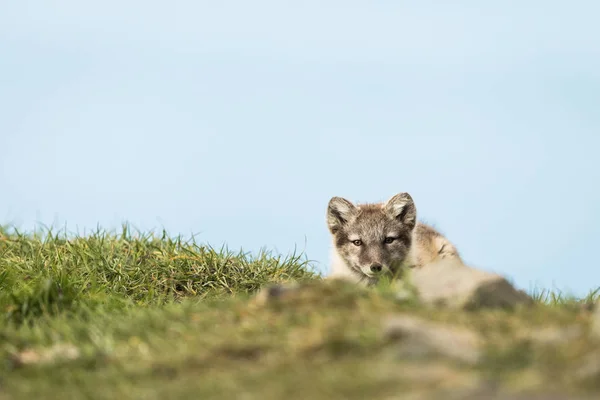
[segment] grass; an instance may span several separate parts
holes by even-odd
[[[581,300],[555,292],[539,291],[532,293],[537,303],[534,308],[467,312],[428,309],[413,303],[400,302],[389,288],[362,289],[339,282],[323,281],[304,257],[297,255],[280,256],[264,251],[255,256],[212,247],[179,237],[133,232],[126,226],[120,233],[98,231],[84,237],[46,231],[40,234],[23,234],[7,228],[0,229],[0,356],[0,399],[25,398],[63,399],[246,398],[275,399],[454,398],[465,398],[476,394],[490,399],[496,393],[562,394],[569,397],[600,394],[600,342],[591,331],[593,315],[587,305],[599,298],[597,289]],[[381,322],[391,315],[408,315],[447,327],[468,329],[484,338],[483,356],[475,365],[429,351],[423,345],[405,338],[395,339],[385,336]],[[269,282],[303,282],[300,290],[264,304],[252,296]]]

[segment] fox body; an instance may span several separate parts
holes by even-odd
[[[407,193],[399,193],[383,203],[356,205],[342,197],[333,197],[329,202],[327,212],[327,223],[333,242],[330,278],[347,278],[360,283],[373,284],[383,275],[399,276],[405,268],[419,268],[430,263],[444,259],[462,262],[459,254],[454,245],[432,227],[417,221],[417,211],[412,197]]]

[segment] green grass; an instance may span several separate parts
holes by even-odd
[[[592,396],[600,394],[600,343],[589,330],[592,319],[589,306],[598,298],[598,289],[582,300],[546,290],[533,293],[538,304],[532,308],[467,312],[431,309],[397,300],[389,288],[362,289],[339,282],[323,281],[302,255],[277,256],[264,251],[257,255],[230,252],[165,234],[133,233],[126,227],[116,234],[99,230],[84,237],[59,233],[22,234],[5,227],[0,232],[0,398],[80,399],[85,398],[127,399],[182,398],[250,399],[411,398],[463,398],[476,392],[488,399],[495,392],[545,393]],[[382,329],[382,319],[395,314],[415,316],[444,326],[466,328],[484,337],[483,359],[473,366],[448,357],[418,354],[407,340],[386,338]],[[272,282],[303,282],[300,290],[263,305],[252,297],[262,287]]]
[[[99,231],[86,237],[68,237],[63,233],[54,234],[50,231],[42,235],[31,236],[18,233],[9,233],[6,228],[0,231],[0,307],[7,311],[7,318],[20,322],[45,314],[88,312],[99,307],[107,307],[114,311],[133,306],[160,305],[191,296],[200,298],[253,293],[266,283],[309,279],[315,276],[307,267],[308,262],[299,256],[275,257],[264,251],[255,257],[242,253],[235,254],[223,248],[219,250],[190,241],[169,237],[164,231],[160,237],[143,233],[135,235],[125,226],[119,235]]]

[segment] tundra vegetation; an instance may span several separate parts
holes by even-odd
[[[323,279],[304,255],[247,254],[197,243],[193,238],[171,237],[165,232],[134,232],[127,226],[117,233],[99,230],[82,236],[48,230],[24,234],[11,227],[0,228],[0,399],[42,398],[47,399],[189,399],[314,399],[455,399],[593,399],[600,394],[600,315],[595,305],[598,291],[593,289],[586,298],[578,298],[542,289],[529,292],[534,304],[509,306],[456,308],[424,304],[412,292],[385,281],[368,289],[340,281]]]

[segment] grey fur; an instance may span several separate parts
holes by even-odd
[[[382,275],[389,274],[400,277],[404,268],[418,268],[442,258],[453,258],[461,262],[460,256],[454,245],[432,227],[417,221],[417,210],[412,197],[405,191],[392,197],[387,202],[374,204],[370,203],[356,205],[342,197],[333,197],[329,202],[327,210],[327,224],[333,240],[331,277],[343,277],[367,284],[375,283]]]

